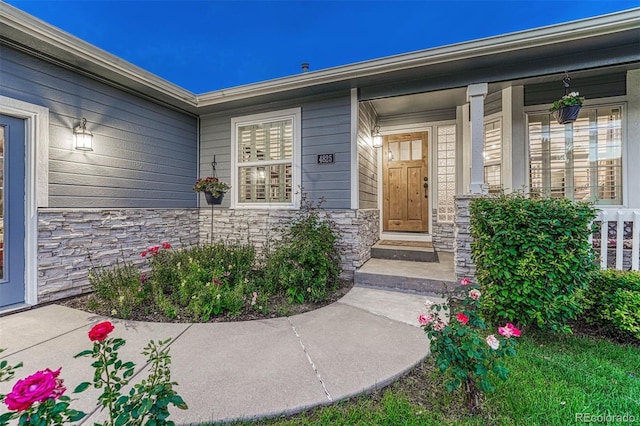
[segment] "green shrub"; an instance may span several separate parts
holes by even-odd
[[[608,329],[611,333],[623,336],[632,336],[640,340],[640,272],[635,271],[599,270],[592,278],[590,289],[586,294],[584,302],[585,308],[583,316],[587,323],[594,324]]]
[[[111,315],[126,319],[130,316],[132,312],[145,304],[148,300],[147,281],[146,274],[140,272],[139,268],[130,262],[127,262],[122,253],[122,260],[116,259],[116,265],[109,267],[103,266],[97,267],[92,265],[89,274],[89,282],[93,288],[95,297],[108,309]]]
[[[265,288],[272,290],[280,290],[286,292],[290,302],[302,303],[306,301],[315,302],[325,300],[329,291],[333,289],[338,285],[341,268],[340,254],[337,245],[339,237],[339,231],[336,226],[331,220],[322,217],[320,206],[314,208],[311,202],[303,201],[302,207],[292,219],[285,223],[281,230],[283,239],[274,244],[275,248],[267,258],[264,268]]]
[[[255,248],[250,245],[215,243],[217,244],[195,247],[174,251],[165,250],[159,252],[151,258],[152,272],[152,293],[156,304],[168,316],[174,318],[180,314],[205,322],[213,316],[225,314],[235,316],[241,313],[245,301],[252,298],[245,293],[251,294],[250,279],[255,260]]]
[[[473,199],[470,206],[471,217],[472,257],[477,268],[476,277],[486,298],[482,307],[487,319],[493,322],[505,320],[525,326],[530,325],[555,331],[570,331],[566,321],[574,318],[581,310],[581,292],[588,287],[591,272],[595,269],[592,250],[588,242],[589,225],[595,217],[595,211],[589,203],[582,202],[574,203],[566,199],[528,198],[521,193]]]

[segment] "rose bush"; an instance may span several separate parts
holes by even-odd
[[[499,337],[493,334],[483,336],[487,327],[479,312],[481,293],[466,277],[460,281],[465,291],[463,299],[459,302],[448,297],[446,303],[434,304],[428,300],[426,304],[428,312],[419,316],[418,321],[429,338],[431,352],[435,357],[435,361],[441,372],[451,374],[451,379],[447,383],[447,389],[452,392],[464,384],[466,389],[466,393],[469,411],[477,414],[480,410],[479,398],[483,391],[492,391],[494,387],[489,380],[489,374],[494,373],[503,380],[507,379],[508,372],[501,359],[506,356],[514,356],[516,343],[511,337],[519,337],[521,333],[511,322],[498,329]],[[455,321],[449,321],[449,306],[453,303],[460,303],[460,310],[455,315]]]
[[[142,353],[147,356],[149,371],[148,377],[132,387],[128,393],[123,396],[122,391],[133,375],[135,367],[134,362],[124,362],[119,359],[118,351],[126,342],[119,338],[109,338],[109,335],[115,328],[111,322],[105,321],[94,325],[87,334],[93,345],[93,349],[80,352],[75,357],[90,356],[95,359],[91,365],[94,369],[93,381],[80,383],[73,392],[79,394],[91,386],[104,391],[98,398],[98,405],[108,409],[108,420],[102,424],[107,426],[124,425],[175,425],[168,418],[170,405],[187,410],[187,405],[174,389],[177,383],[171,381],[169,349],[165,348],[169,340],[161,341],[156,344],[152,339]],[[70,408],[71,399],[64,395],[66,389],[60,376],[61,368],[53,371],[49,369],[42,370],[16,382],[11,392],[7,395],[0,395],[0,401],[4,401],[10,411],[0,415],[0,426],[8,425],[10,420],[18,419],[18,425],[46,426],[67,424],[81,420],[87,414]],[[11,366],[4,359],[0,364],[0,381],[9,381],[15,374],[15,369],[23,364]]]
[[[178,383],[171,381],[169,350],[165,347],[171,339],[155,343],[152,339],[142,353],[148,357],[149,376],[139,384],[135,384],[128,394],[122,394],[123,388],[129,384],[129,378],[133,376],[135,367],[134,362],[124,362],[119,359],[118,351],[126,342],[120,338],[109,338],[108,336],[115,328],[108,320],[95,325],[88,333],[89,339],[94,342],[93,348],[79,353],[75,357],[89,356],[94,359],[91,366],[95,368],[93,382],[82,382],[73,392],[80,393],[92,386],[97,389],[102,389],[102,393],[98,398],[98,405],[107,410],[109,417],[104,426],[149,424],[156,425],[174,425],[172,421],[167,420],[169,416],[169,404],[187,410],[187,406],[174,388]]]

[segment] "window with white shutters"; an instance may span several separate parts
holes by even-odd
[[[578,119],[570,124],[558,124],[551,114],[532,114],[528,118],[530,193],[534,196],[564,197],[578,201],[591,201],[601,205],[622,205],[622,106],[606,107],[582,108]]]
[[[267,205],[280,206],[295,206],[294,192],[299,181],[299,169],[300,121],[300,109],[271,113],[232,119],[234,131],[235,175],[235,206]]]

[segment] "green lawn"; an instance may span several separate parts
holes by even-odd
[[[575,336],[560,336],[536,334],[519,339],[518,356],[507,360],[510,376],[508,381],[499,383],[496,392],[487,396],[483,402],[484,414],[477,416],[466,415],[463,395],[446,393],[442,375],[434,369],[432,360],[428,359],[410,374],[382,391],[311,411],[292,418],[261,421],[253,424],[264,425],[438,425],[446,424],[461,425],[560,425],[577,424],[575,414],[635,416],[635,421],[640,424],[640,346],[622,346],[603,339]]]

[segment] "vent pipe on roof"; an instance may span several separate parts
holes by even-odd
[[[301,64],[301,68],[303,73],[305,73],[309,71],[309,63],[305,62]]]

